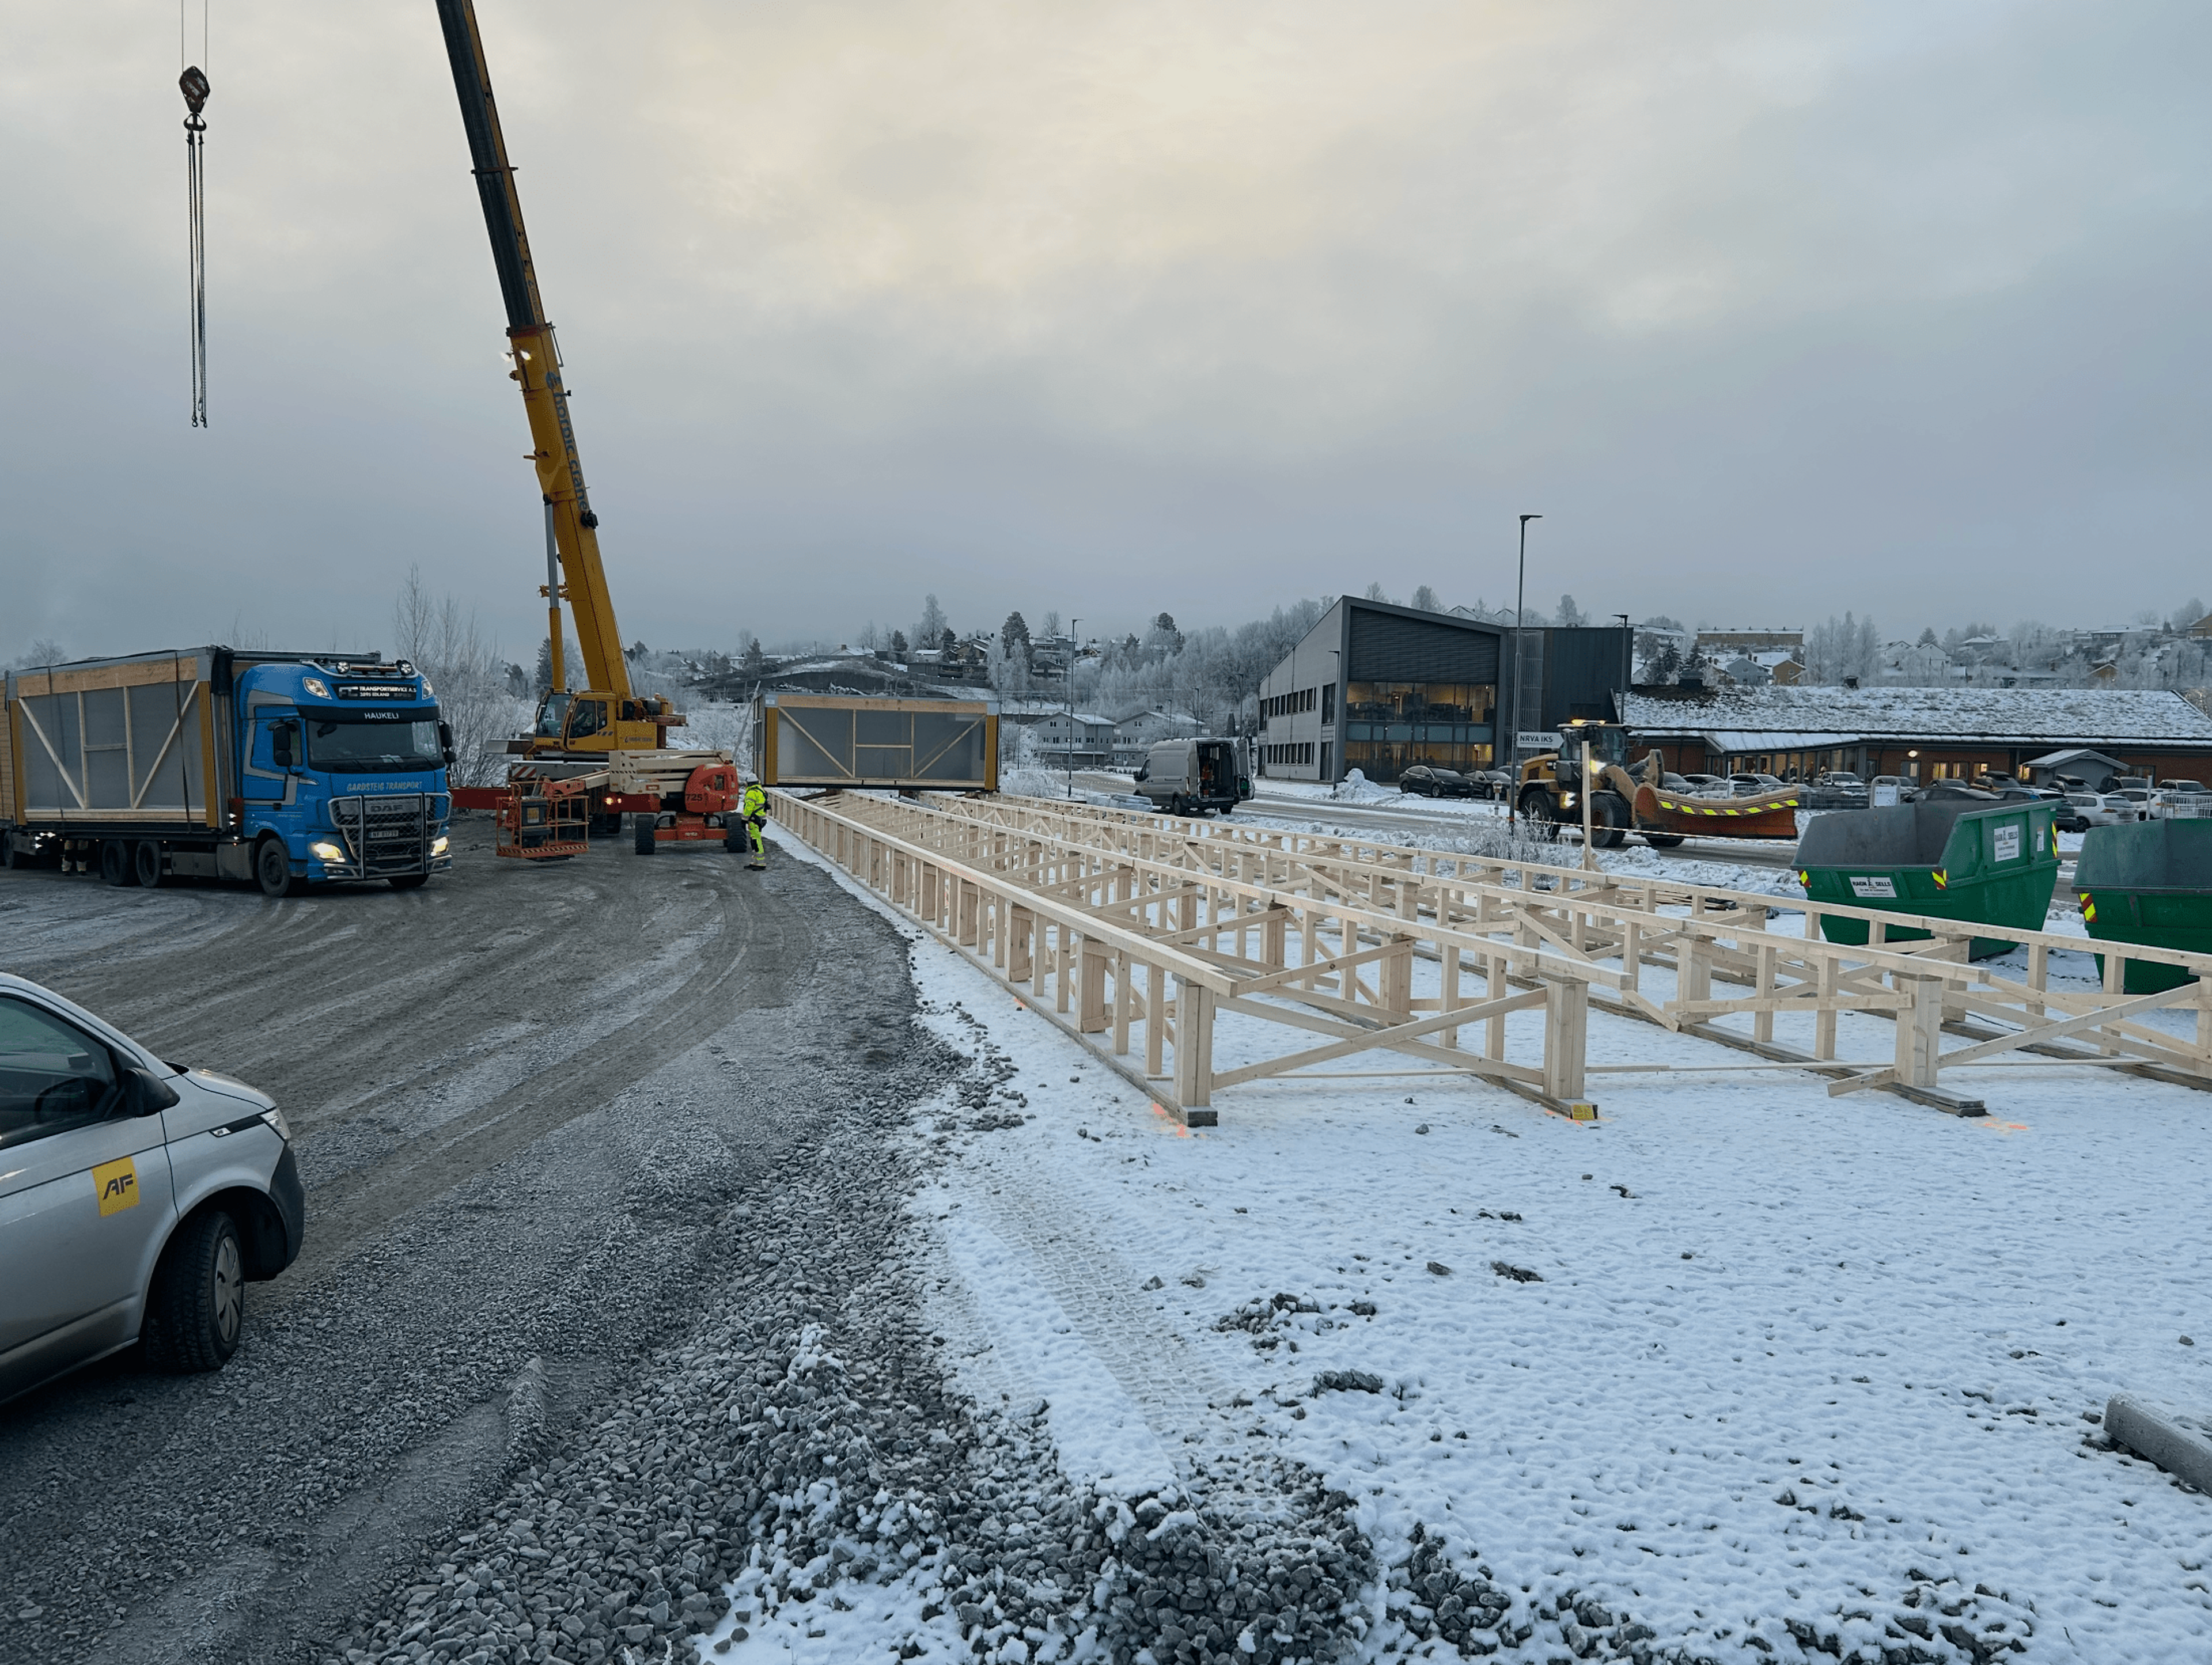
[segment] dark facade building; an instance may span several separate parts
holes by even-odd
[[[1464,770],[1485,768],[1511,754],[1515,714],[1513,627],[1342,596],[1261,684],[1258,767],[1271,777],[1334,782],[1356,768],[1373,781],[1394,781],[1405,768],[1423,763]],[[1522,634],[1519,728],[1525,732],[1551,729],[1573,717],[1609,718],[1627,681],[1632,633],[1619,629],[1531,629]]]

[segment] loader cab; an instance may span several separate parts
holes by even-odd
[[[1525,778],[1541,779],[1543,765],[1549,762],[1549,773],[1563,787],[1571,788],[1579,786],[1583,743],[1589,741],[1593,767],[1601,772],[1608,766],[1626,766],[1627,732],[1622,725],[1593,720],[1572,720],[1560,725],[1561,749],[1555,754],[1533,760]]]

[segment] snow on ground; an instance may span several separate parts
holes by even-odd
[[[1220,1096],[1218,1128],[1185,1131],[970,963],[907,925],[926,1022],[1005,1050],[1031,1120],[949,1156],[921,1215],[969,1218],[936,1239],[945,1301],[1001,1316],[968,1333],[977,1389],[1065,1395],[1079,1413],[1052,1422],[1071,1468],[1098,1468],[1100,1446],[1134,1449],[1125,1407],[1140,1408],[1168,1455],[1247,1445],[1307,1463],[1354,1498],[1383,1564],[1402,1559],[1416,1525],[1536,1610],[1569,1588],[1717,1660],[1800,1658],[1791,1632],[1872,1647],[1899,1616],[2024,1639],[2027,1660],[2165,1661],[2212,1657],[2212,1501],[2101,1445],[2094,1419],[2113,1392],[2212,1407],[2211,1251],[2203,1230],[2212,1097],[2102,1072],[2014,1065],[1971,1076],[1996,1114],[1964,1121],[1876,1092],[1831,1100],[1821,1080],[1795,1073],[1593,1077],[1604,1120],[1575,1125],[1463,1077],[1261,1083]],[[1591,1062],[1742,1063],[1742,1054],[1593,1013]],[[1846,1018],[1844,1055],[1887,1056],[1888,1025]],[[1418,1648],[1395,1617],[1363,1644],[1370,1660]],[[1325,1371],[1368,1372],[1382,1390],[1316,1389]],[[1528,1656],[1558,1657],[1559,1631],[1538,1621]],[[1226,1067],[1246,1043],[1224,1023],[1217,1063]],[[1118,1418],[1103,1440],[1079,1425]]]

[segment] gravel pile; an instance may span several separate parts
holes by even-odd
[[[445,1541],[323,1656],[332,1661],[503,1662],[682,1658],[731,1611],[726,1589],[739,1592],[739,1624],[757,1624],[792,1604],[831,1599],[835,1585],[915,1577],[932,1595],[926,1618],[955,1617],[969,1642],[997,1662],[1059,1657],[1081,1637],[1120,1665],[1147,1649],[1161,1665],[1254,1665],[1337,1660],[1358,1645],[1376,1566],[1346,1500],[1302,1472],[1269,1469],[1257,1491],[1214,1506],[1204,1484],[1127,1499],[1077,1491],[1057,1467],[1036,1406],[986,1413],[949,1388],[903,1250],[911,1108],[969,1062],[925,1042],[895,1069],[854,1079],[847,1112],[824,1127],[819,1159],[795,1165],[781,1188],[725,1208],[716,1228],[726,1244],[695,1330],[671,1340],[640,1382],[607,1395],[586,1432],[549,1449],[538,1362],[526,1365],[505,1399],[513,1480],[491,1517]],[[990,1060],[981,1098],[1003,1091],[1004,1073]],[[952,1097],[971,1110],[979,1098],[970,1075]]]

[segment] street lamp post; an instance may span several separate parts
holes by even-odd
[[[1522,703],[1522,620],[1525,609],[1525,583],[1527,526],[1532,520],[1543,518],[1540,514],[1523,513],[1519,518],[1519,557],[1512,676],[1512,737],[1508,753],[1509,798],[1509,818],[1518,819],[1518,737],[1523,716]]]
[[[1079,645],[1079,619],[1071,616],[1069,631],[1071,647],[1066,668],[1066,694],[1069,725],[1068,750],[1066,759],[1066,798],[1071,802],[1073,798],[1073,757],[1075,726],[1073,710],[1073,699],[1074,669]]]

